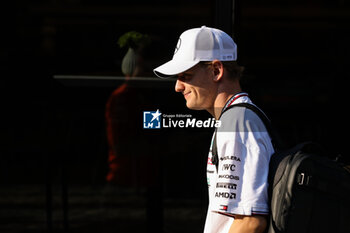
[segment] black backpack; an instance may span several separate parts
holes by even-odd
[[[229,107],[225,111],[233,107],[244,107],[249,109],[256,113],[262,120],[269,133],[276,152],[271,156],[269,171],[269,189],[270,211],[267,233],[350,233],[350,173],[349,169],[325,156],[324,151],[320,146],[311,142],[307,142],[299,144],[292,148],[286,149],[280,149],[281,144],[276,133],[272,128],[271,123],[263,112],[253,105],[246,103],[239,103]],[[215,131],[212,151],[213,157],[213,163],[218,167],[219,158],[217,152],[216,132]]]

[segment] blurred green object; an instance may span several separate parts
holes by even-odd
[[[131,31],[124,34],[118,39],[118,43],[121,48],[127,46],[134,49],[138,49],[139,47],[143,45],[147,45],[150,41],[150,39],[148,35],[146,34],[142,34],[136,31]]]

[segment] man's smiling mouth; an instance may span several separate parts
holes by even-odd
[[[191,90],[190,92],[183,93],[184,97],[186,98],[191,94]]]

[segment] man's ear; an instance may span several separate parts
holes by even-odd
[[[223,78],[224,68],[224,67],[221,61],[217,60],[215,60],[212,62],[213,74],[214,74],[213,79],[214,82],[218,82]]]

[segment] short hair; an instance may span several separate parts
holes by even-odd
[[[229,73],[228,77],[232,79],[230,80],[240,80],[243,74],[243,72],[245,68],[243,66],[237,65],[239,64],[235,61],[220,61],[223,65],[224,69]],[[203,66],[210,66],[212,65],[212,61],[201,61],[199,64]]]

